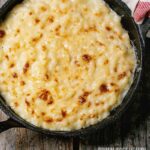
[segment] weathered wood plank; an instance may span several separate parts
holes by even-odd
[[[146,147],[150,146],[150,131],[148,131],[148,129],[150,130],[150,124],[147,117],[148,117],[150,113],[149,110],[150,106],[146,101],[150,100],[150,95],[148,96],[149,95],[140,96],[143,94],[137,94],[135,101],[131,107],[129,109],[118,122],[113,125],[110,126],[100,132],[100,131],[88,137],[86,137],[81,140],[83,142],[81,143],[80,144],[80,150],[85,149],[89,149],[89,150],[94,148],[96,150],[100,148],[101,147]],[[144,96],[144,100],[143,98]]]
[[[34,132],[26,129],[11,129],[9,130],[4,132],[0,134],[0,150],[73,150],[73,140],[71,139],[62,139],[50,138],[40,134]],[[6,119],[7,118],[1,111],[0,113],[0,119],[1,121]]]
[[[81,139],[82,144],[80,145],[80,149],[86,145],[83,144],[94,145],[97,147],[99,146],[104,147],[111,146],[120,147],[121,145],[121,137],[120,126],[120,122],[114,124],[110,126],[109,126],[106,128],[91,135],[90,136],[82,137],[82,141]]]
[[[0,134],[0,149],[3,150],[73,150],[73,140],[71,139],[62,139],[50,138],[40,134],[34,132],[26,129],[11,129],[9,130],[4,132]],[[4,120],[1,118],[5,118],[1,115],[0,116],[0,120]],[[2,114],[1,111],[0,114]]]
[[[148,112],[148,108],[144,105],[147,105],[148,104],[144,102],[147,101],[147,95],[139,94],[137,94],[135,103],[133,105],[130,110],[129,110],[127,115],[123,117],[122,122],[122,133],[123,141],[122,145],[125,147],[146,147],[147,143],[147,136],[146,138],[147,131],[147,127],[146,123]]]

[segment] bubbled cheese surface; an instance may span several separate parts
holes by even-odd
[[[0,26],[0,92],[6,101],[17,114],[29,122],[37,126],[51,130],[69,131],[87,127],[96,123],[107,117],[112,109],[121,103],[123,93],[128,89],[131,84],[136,61],[134,51],[130,43],[128,34],[122,27],[120,22],[121,18],[114,12],[101,0],[24,0],[24,2],[16,6],[9,14],[5,20]]]

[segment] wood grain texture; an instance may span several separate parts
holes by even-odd
[[[145,51],[144,64],[144,73],[139,87],[136,93],[134,98],[134,102],[123,116],[115,123],[111,125],[100,131],[96,131],[96,132],[90,135],[83,136],[79,138],[73,139],[66,139],[50,138],[45,136],[26,129],[12,129],[7,131],[0,134],[0,150],[79,150],[77,149],[84,150],[99,150],[103,147],[141,147],[145,147],[149,150],[150,148],[150,40],[147,39],[147,47]],[[7,117],[0,111],[0,121],[5,120]],[[1,5],[7,0],[0,0],[0,5]]]
[[[62,139],[50,138],[34,132],[26,129],[11,129],[9,130],[4,132],[0,134],[0,150],[72,150],[73,148],[73,140],[71,139]],[[1,121],[6,119],[7,118],[1,111],[0,113],[0,119]]]

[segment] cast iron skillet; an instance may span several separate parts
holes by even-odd
[[[60,136],[64,137],[79,136],[87,134],[97,130],[97,129],[101,129],[107,125],[117,120],[117,119],[127,108],[131,103],[133,99],[131,99],[132,96],[136,89],[139,82],[142,69],[142,49],[143,51],[145,45],[144,38],[146,32],[150,26],[150,20],[147,20],[147,22],[141,26],[137,26],[131,16],[130,11],[126,5],[120,0],[105,0],[115,12],[117,12],[122,18],[122,24],[124,27],[129,33],[130,38],[133,45],[134,46],[137,57],[138,63],[137,61],[137,66],[134,77],[134,81],[131,87],[125,97],[122,103],[122,104],[112,111],[111,110],[110,116],[105,119],[102,121],[96,124],[83,129],[73,131],[69,132],[52,131],[43,129],[39,127],[37,127],[27,122],[17,115],[15,113],[6,103],[3,97],[1,95],[0,98],[0,108],[10,117],[9,119],[5,121],[0,123],[0,132],[2,132],[10,128],[17,127],[22,127],[26,128],[51,136]],[[2,20],[4,19],[6,14],[10,11],[12,7],[18,3],[19,3],[23,0],[8,0],[3,6],[0,10],[0,17]]]

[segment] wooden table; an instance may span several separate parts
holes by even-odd
[[[144,147],[150,150],[150,91],[150,39],[146,41],[147,47],[145,51],[144,66],[144,73],[140,85],[136,93],[134,98],[134,102],[123,116],[115,123],[98,132],[85,137],[77,138],[64,139],[58,138],[53,138],[47,137],[26,129],[12,129],[7,131],[0,134],[0,150],[74,150],[79,150],[77,149],[84,150],[97,150],[103,147]],[[5,120],[6,116],[0,111],[0,121]],[[0,0],[0,6],[2,3],[7,0]]]

